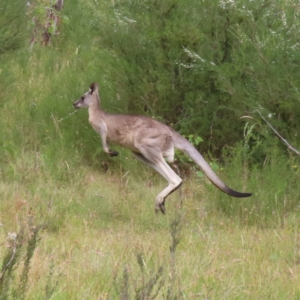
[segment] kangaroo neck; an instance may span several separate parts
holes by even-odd
[[[97,97],[89,107],[88,110],[90,115],[97,112],[101,112],[100,99],[98,95],[97,96]]]

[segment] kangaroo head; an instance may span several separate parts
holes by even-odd
[[[98,93],[99,87],[98,83],[91,83],[89,90],[89,91],[82,95],[80,99],[73,103],[74,108],[91,107],[89,106],[95,105],[99,105],[99,97]]]

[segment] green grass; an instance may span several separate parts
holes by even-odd
[[[24,174],[8,182],[1,182],[0,188],[1,202],[0,219],[8,232],[16,231],[29,216],[38,224],[45,225],[31,263],[27,291],[27,299],[42,299],[45,292],[51,265],[53,265],[51,276],[52,283],[58,282],[51,299],[121,299],[121,294],[128,289],[129,299],[133,299],[137,288],[142,286],[142,276],[149,278],[158,272],[159,268],[163,266],[163,284],[156,299],[168,299],[169,289],[179,299],[297,299],[299,295],[299,276],[300,244],[297,212],[281,215],[280,220],[276,216],[264,226],[261,220],[248,225],[242,214],[230,215],[214,206],[221,193],[216,191],[208,184],[198,182],[197,178],[189,178],[182,187],[183,205],[181,209],[178,192],[173,195],[167,200],[167,216],[154,214],[154,197],[165,183],[149,170],[136,163],[128,171],[109,171],[105,174],[79,163],[73,170],[62,162],[57,172],[70,173],[68,178],[62,182],[51,176],[43,166],[43,161],[36,162],[36,158],[23,156],[21,162],[15,161],[15,174]],[[180,228],[178,232],[181,239],[173,255],[170,249],[172,238],[171,225],[176,220],[180,220]],[[254,203],[263,191],[262,184],[259,180],[256,185],[255,195],[247,201]],[[124,287],[124,270],[128,270],[128,288]],[[141,256],[144,265],[144,276],[138,262],[137,256]],[[226,197],[228,203],[243,201],[238,199],[232,200]],[[6,248],[2,244],[0,255],[4,255]],[[40,176],[36,177],[36,168],[40,168]],[[21,265],[17,268],[16,273],[21,272]],[[5,241],[4,231],[1,240]]]

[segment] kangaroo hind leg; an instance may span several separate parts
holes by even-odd
[[[155,207],[155,211],[157,212],[160,210],[164,215],[165,211],[165,207],[164,205],[166,197],[179,188],[182,183],[182,179],[177,175],[165,161],[160,151],[155,151],[155,148],[149,147],[143,147],[143,149],[140,149],[141,153],[134,153],[137,159],[138,159],[151,167],[155,170],[168,181],[168,186],[164,190],[160,192],[156,198]]]

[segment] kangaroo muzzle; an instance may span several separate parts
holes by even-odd
[[[80,99],[78,100],[77,101],[73,103],[73,107],[77,109],[78,109],[82,106],[80,105],[81,99]]]

